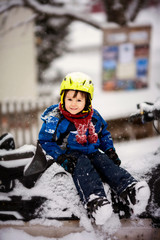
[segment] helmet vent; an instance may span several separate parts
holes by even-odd
[[[86,83],[86,80],[84,80],[83,85]]]

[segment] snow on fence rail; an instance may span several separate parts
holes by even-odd
[[[42,99],[32,100],[8,100],[1,102],[0,103],[0,135],[1,135],[7,132],[10,132],[13,136],[15,140],[16,147],[23,146],[21,145],[28,144],[36,144],[36,143],[38,136],[39,131],[42,124],[42,122],[40,118],[40,116],[45,109],[46,108],[51,105],[56,103],[57,101],[56,99],[50,98],[40,98]]]

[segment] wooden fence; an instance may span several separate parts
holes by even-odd
[[[28,144],[36,144],[36,143],[38,136],[39,131],[42,124],[40,117],[44,110],[51,105],[57,103],[57,99],[49,98],[42,98],[44,99],[32,100],[11,100],[0,102],[0,135],[4,134],[2,133],[10,132],[13,136],[15,140],[16,147],[23,146],[21,145]]]

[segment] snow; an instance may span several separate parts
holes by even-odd
[[[9,155],[7,150],[2,149],[1,151],[0,149],[0,155],[2,158],[1,157],[2,163],[1,161],[1,166],[3,166],[7,168],[22,166],[24,166],[29,163],[31,162],[32,158],[32,157],[25,158],[18,160],[14,159],[16,160],[9,161],[11,160],[7,161],[3,161],[3,156]],[[12,150],[12,154],[19,154],[17,155],[22,154],[29,152],[31,152],[35,153],[36,147],[32,145],[25,145],[21,147],[14,150]],[[12,134],[9,134],[7,137],[11,136],[12,138]]]
[[[35,152],[36,148],[35,146],[31,145],[23,145],[23,146],[13,150],[12,151],[13,154],[19,154],[29,152]],[[8,151],[4,149],[1,149],[0,151],[0,155],[3,156],[8,155],[8,153],[7,155]],[[9,136],[12,136],[12,134],[9,134]]]
[[[40,240],[57,240],[57,238],[53,238],[39,237],[35,237],[31,236],[24,232],[20,230],[17,230],[10,228],[8,229],[3,230],[2,234],[0,233],[1,240],[13,240],[13,238],[14,236],[16,240],[35,240],[33,239]],[[97,240],[97,236],[94,232],[88,233],[90,232],[83,231],[82,233],[78,233],[70,234],[69,235],[59,239],[64,240],[80,240],[84,239],[91,240]],[[101,239],[100,235],[98,239],[101,240],[102,238]]]
[[[105,205],[101,207],[100,206],[94,214],[93,212],[93,216],[95,220],[96,225],[104,225],[107,220],[110,219],[113,212],[112,205],[109,203]]]
[[[127,116],[136,110],[136,104],[146,101],[154,102],[160,95],[160,84],[159,80],[160,70],[160,50],[159,37],[160,33],[159,22],[159,9],[151,8],[141,12],[137,20],[138,23],[146,22],[151,24],[153,28],[151,62],[150,85],[148,89],[129,92],[103,92],[101,89],[101,54],[102,32],[86,25],[78,22],[72,24],[72,33],[70,41],[73,52],[62,57],[53,64],[48,75],[51,75],[55,69],[60,69],[60,72],[64,75],[69,72],[76,71],[82,71],[89,75],[93,78],[95,86],[95,96],[93,102],[94,108],[103,113],[103,117],[107,119],[111,119],[119,117]],[[16,181],[16,188],[9,194],[22,195],[24,199],[28,199],[32,196],[37,196],[41,195],[48,198],[48,202],[43,207],[42,215],[54,217],[59,214],[63,217],[73,212],[80,217],[80,224],[85,230],[78,233],[74,233],[58,238],[49,238],[41,236],[32,236],[21,230],[17,230],[10,227],[0,229],[0,240],[10,240],[14,239],[21,240],[50,240],[80,240],[84,239],[91,240],[98,240],[110,239],[110,237],[106,238],[106,233],[112,234],[121,227],[120,219],[116,214],[112,214],[111,218],[104,225],[100,231],[96,231],[87,217],[84,209],[81,204],[74,185],[72,179],[69,174],[61,176],[59,175],[52,180],[52,176],[59,171],[63,171],[63,169],[55,164],[53,164],[42,176],[38,181],[33,189],[27,189],[18,181]],[[159,164],[160,156],[160,136],[152,138],[127,142],[116,143],[115,148],[122,162],[121,166],[130,172],[133,176],[139,180],[154,167]],[[39,224],[47,226],[51,226],[62,227],[61,221],[49,220],[43,218],[30,221],[30,225]],[[23,221],[10,221],[6,224],[11,224],[23,225]],[[55,95],[59,95],[59,88],[55,87]],[[0,198],[7,198],[7,196],[1,192]],[[76,51],[77,48],[84,49],[81,53]],[[21,150],[27,149],[29,152],[30,147],[25,146]],[[67,209],[67,211],[61,212],[62,207]],[[109,191],[107,186],[105,186],[105,192]],[[1,227],[5,222],[0,222]],[[86,55],[85,49],[89,50]],[[53,205],[52,199],[55,200]]]
[[[137,201],[139,201],[138,204],[134,205],[133,207],[133,211],[135,215],[142,214],[140,213],[144,212],[147,205],[148,201],[149,198],[151,193],[150,194],[150,190],[146,182],[147,181],[142,181],[138,182],[135,186],[135,187],[137,194]]]
[[[121,226],[119,218],[116,214],[112,214],[111,218],[106,222],[99,232],[94,229],[90,221],[87,217],[84,209],[81,204],[77,195],[75,187],[69,174],[67,175],[58,175],[53,180],[52,176],[57,172],[64,170],[56,164],[53,164],[42,176],[38,181],[35,187],[31,189],[27,189],[24,187],[17,180],[16,187],[11,194],[14,193],[14,195],[23,195],[23,199],[28,199],[32,195],[39,195],[40,192],[42,196],[47,196],[49,200],[46,206],[43,206],[44,210],[42,214],[53,217],[60,213],[61,216],[65,216],[74,211],[80,218],[80,225],[85,229],[80,233],[73,233],[57,239],[64,240],[69,240],[74,239],[80,240],[84,239],[101,240],[106,239],[106,234],[112,234],[118,230]],[[141,180],[141,176],[151,171],[151,169],[159,164],[160,154],[160,136],[151,138],[126,142],[116,143],[115,145],[117,152],[119,156],[122,161],[122,167],[126,169],[135,177],[139,180]],[[54,239],[58,238],[48,238],[40,236],[35,237],[28,234],[21,230],[17,230],[10,227],[0,229],[0,239],[3,240],[17,239],[30,240],[34,239],[39,240]],[[60,227],[62,223],[58,221],[52,220],[43,219],[37,219],[30,221],[30,225],[39,224],[54,227],[52,226]],[[68,209],[66,213],[61,211],[61,207]],[[108,187],[109,186],[105,185],[105,192],[108,193]],[[15,224],[15,221],[9,221],[8,224]],[[4,198],[4,194],[2,192],[0,197]],[[0,222],[0,226],[7,223]],[[24,222],[19,221],[19,226]],[[54,202],[49,199],[54,199]]]
[[[153,166],[154,163],[156,167],[159,163],[159,155],[153,155],[154,152],[155,154],[157,150],[160,146],[160,137],[155,137],[153,138],[146,139],[140,140],[136,140],[129,142],[115,144],[115,148],[121,160],[122,158],[122,167],[126,169],[130,172],[132,172],[133,176],[135,173],[137,177],[138,178],[149,171],[150,171]]]

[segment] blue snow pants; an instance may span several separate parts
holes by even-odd
[[[95,153],[87,155],[79,153],[75,155],[78,155],[78,158],[77,163],[73,173],[73,180],[74,182],[81,199],[84,205],[88,203],[90,195],[94,194],[98,196],[106,197],[102,181],[107,183],[114,192],[118,195],[120,195],[128,186],[134,182],[137,182],[126,170],[114,164],[112,160],[108,158],[106,154],[99,151]]]

